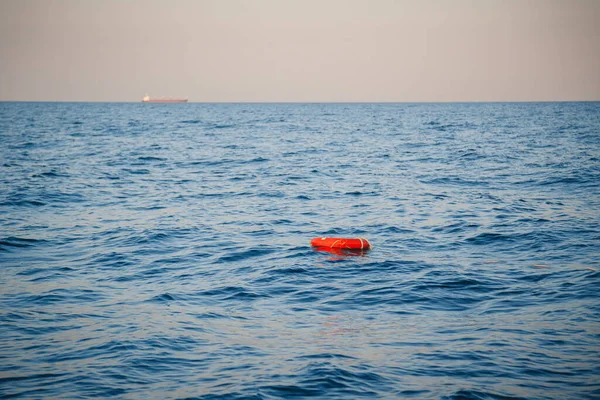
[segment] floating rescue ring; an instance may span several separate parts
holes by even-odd
[[[319,238],[315,238],[311,240],[311,245],[314,247],[319,247],[344,249],[361,250],[366,250],[371,248],[371,245],[367,239],[361,238],[332,238],[323,237]]]

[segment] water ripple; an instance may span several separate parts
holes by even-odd
[[[600,306],[598,299],[600,223],[600,120],[599,103],[366,104],[197,104],[9,103],[0,103],[0,166],[0,398],[171,398],[206,399],[367,398],[464,399],[599,398]],[[309,248],[310,238],[323,236],[369,237],[373,250],[356,252]]]

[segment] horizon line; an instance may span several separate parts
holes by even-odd
[[[595,100],[451,100],[429,101],[190,101],[172,104],[433,104],[454,103],[571,103],[600,102],[600,98]],[[132,104],[147,104],[141,101],[123,101],[81,100],[0,100],[0,103],[109,103]],[[150,104],[170,104],[172,103],[147,103]]]

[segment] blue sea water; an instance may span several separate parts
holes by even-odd
[[[302,398],[463,399],[600,399],[600,103],[344,104],[206,104],[0,103],[0,398],[263,399]],[[357,236],[369,238],[374,249],[360,254],[339,254],[311,249],[309,239],[323,236]]]

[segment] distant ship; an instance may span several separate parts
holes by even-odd
[[[149,95],[147,95],[143,97],[142,102],[145,103],[184,103],[188,102],[188,99],[180,98],[152,98],[151,99]]]

